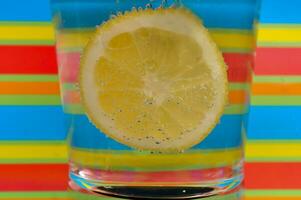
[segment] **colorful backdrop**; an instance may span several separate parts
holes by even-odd
[[[12,0],[0,2],[0,148],[0,199],[39,199],[43,200],[56,199],[88,199],[85,196],[68,192],[65,135],[66,131],[63,124],[64,118],[60,104],[59,87],[58,82],[54,43],[54,32],[52,27],[48,0]],[[249,32],[238,32],[225,35],[216,34],[215,39],[222,45],[233,47],[242,50],[248,50],[255,48],[254,68],[251,103],[248,128],[248,139],[246,144],[245,185],[245,199],[249,200],[274,199],[296,200],[301,198],[301,125],[299,121],[301,114],[301,18],[299,11],[301,0],[263,0],[258,6],[260,10],[256,24],[256,42]],[[231,195],[224,198],[231,199],[235,198]]]

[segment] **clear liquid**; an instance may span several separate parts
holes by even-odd
[[[70,176],[74,183],[87,190],[105,194],[129,197],[147,198],[176,199],[206,196],[228,191],[234,189],[240,184],[242,177],[241,165],[243,156],[242,143],[242,128],[244,112],[244,103],[239,104],[230,102],[216,127],[205,140],[191,148],[182,152],[172,153],[166,153],[135,150],[108,137],[94,126],[89,120],[84,111],[81,104],[78,86],[78,73],[80,58],[83,49],[94,32],[95,28],[116,15],[121,11],[147,7],[152,8],[161,7],[178,6],[182,3],[194,11],[202,2],[194,3],[183,1],[130,1],[120,0],[116,1],[88,0],[53,0],[53,6],[55,20],[57,24],[57,46],[59,67],[64,106],[69,130],[71,171]],[[208,11],[199,13],[209,28],[221,28],[211,20],[211,16],[220,17],[217,21],[223,20],[227,24],[227,17],[217,14],[218,10],[212,7],[212,13]],[[229,80],[230,84],[235,85],[234,80]],[[250,1],[240,0],[242,4]],[[244,67],[247,63],[239,63]],[[211,2],[203,1],[206,5]],[[240,83],[245,84],[245,79]]]

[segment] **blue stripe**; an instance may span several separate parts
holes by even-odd
[[[183,3],[198,15],[203,20],[206,27],[211,28],[222,28],[243,29],[252,29],[255,14],[256,0],[222,0],[224,1],[218,0],[183,0]]]
[[[301,14],[300,10],[301,6],[301,1],[299,0],[262,0],[261,6],[260,23],[290,23],[294,24],[297,23],[301,23]]]
[[[249,118],[250,120],[248,126],[248,138],[253,139],[301,139],[301,106],[251,106],[249,114]]]
[[[79,115],[74,117],[74,127],[72,141],[72,145],[79,148],[100,149],[125,150],[129,150],[130,148],[113,140],[109,138],[104,134],[98,131],[99,130],[93,126],[85,116]],[[207,149],[238,147],[241,143],[241,133],[242,115],[224,115],[217,126],[211,134],[201,143],[195,146],[194,149]]]
[[[0,4],[0,21],[50,21],[51,17],[49,5],[49,0],[2,0]]]
[[[0,140],[58,140],[65,139],[66,131],[64,124],[64,115],[62,111],[61,106],[0,106]]]
[[[203,19],[205,26],[212,28],[224,28],[247,29],[251,29],[252,27],[255,8],[255,0],[199,0],[200,1],[192,0],[182,0],[183,4],[192,10]],[[138,7],[140,6],[144,7],[150,0],[130,1],[119,1],[118,7],[113,1],[106,0],[104,1],[90,0],[79,0],[70,2],[70,0],[55,0],[52,5],[54,12],[61,12],[60,16],[64,19],[61,22],[61,27],[68,28],[73,28],[94,27],[107,20],[110,14],[130,9],[134,6]],[[154,7],[159,6],[157,4],[162,1],[154,1]]]
[[[66,138],[67,124],[71,122],[63,113],[60,106],[1,106],[0,109],[0,133],[0,140],[60,140]],[[85,148],[102,148],[123,149],[127,149],[129,148],[111,139],[109,139],[91,124],[85,116],[81,115],[75,115],[72,123],[74,132],[72,141],[74,146]],[[213,148],[234,147],[239,145],[241,140],[241,129],[242,115],[224,115],[219,124],[209,136],[200,144],[194,148]]]

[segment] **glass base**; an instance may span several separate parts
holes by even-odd
[[[90,170],[85,169],[77,170],[71,170],[70,175],[71,181],[71,185],[75,185],[91,194],[98,195],[104,195],[114,197],[130,199],[193,199],[230,193],[238,189],[242,181],[241,164],[240,167],[236,166],[232,172],[233,177],[229,177],[226,173],[222,174],[225,177],[220,177],[219,179],[194,182],[166,182],[160,181],[154,182],[150,181],[146,182],[141,182],[133,181],[132,177],[128,173],[128,182],[118,181],[120,182],[106,180],[106,176]],[[110,174],[111,177],[116,177],[120,180],[120,175],[111,173]],[[202,173],[202,171],[198,169],[198,173]],[[221,173],[220,169],[215,172]],[[102,175],[102,179],[98,178]],[[203,172],[207,174],[207,171]]]
[[[100,187],[93,191],[94,193],[99,194],[116,197],[120,197],[134,199],[193,199],[201,197],[207,197],[212,196],[219,192],[214,190],[216,188],[208,187],[189,187],[173,186],[175,187],[157,186],[152,187],[150,186],[144,187],[138,186],[134,187],[122,186],[116,186],[112,187]]]

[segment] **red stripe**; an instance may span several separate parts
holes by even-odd
[[[258,75],[300,75],[301,73],[301,48],[257,48],[256,52],[255,63],[255,73]]]
[[[68,184],[68,165],[64,164],[2,164],[0,167],[0,191],[52,191],[50,190],[61,191],[66,190],[68,187],[67,182]]]
[[[248,189],[301,189],[301,163],[266,163],[261,162],[257,163],[245,163],[245,187]]]
[[[57,65],[56,61],[55,48],[52,46],[0,46],[0,52],[1,56],[0,63],[0,73],[23,74],[53,74],[57,73]],[[229,53],[225,53],[224,56],[225,60],[229,67],[229,80],[234,82],[239,81],[237,82],[245,81],[248,73],[247,69],[246,64],[251,62],[251,57],[249,54]],[[70,74],[66,77],[67,81],[74,81],[72,76]],[[75,66],[71,66],[74,70],[67,72],[76,72]],[[72,59],[73,63],[74,56],[75,55],[71,54]]]
[[[228,66],[228,78],[230,82],[245,82],[248,80],[249,80],[251,73],[251,69],[253,65],[253,56],[252,54],[236,53],[224,53],[223,56],[225,61]]]
[[[0,73],[15,74],[53,74],[57,73],[57,68],[55,48],[54,46],[0,46],[0,53],[1,57],[0,62]]]
[[[228,66],[228,77],[229,81],[234,82],[245,82],[248,80],[253,60],[252,54],[234,53],[225,53],[223,54],[225,62]],[[59,54],[59,55],[60,66],[63,66],[63,69],[61,71],[61,77],[64,82],[76,82],[77,80],[78,73],[80,60],[80,53],[76,52],[70,52],[66,53],[63,53]]]

